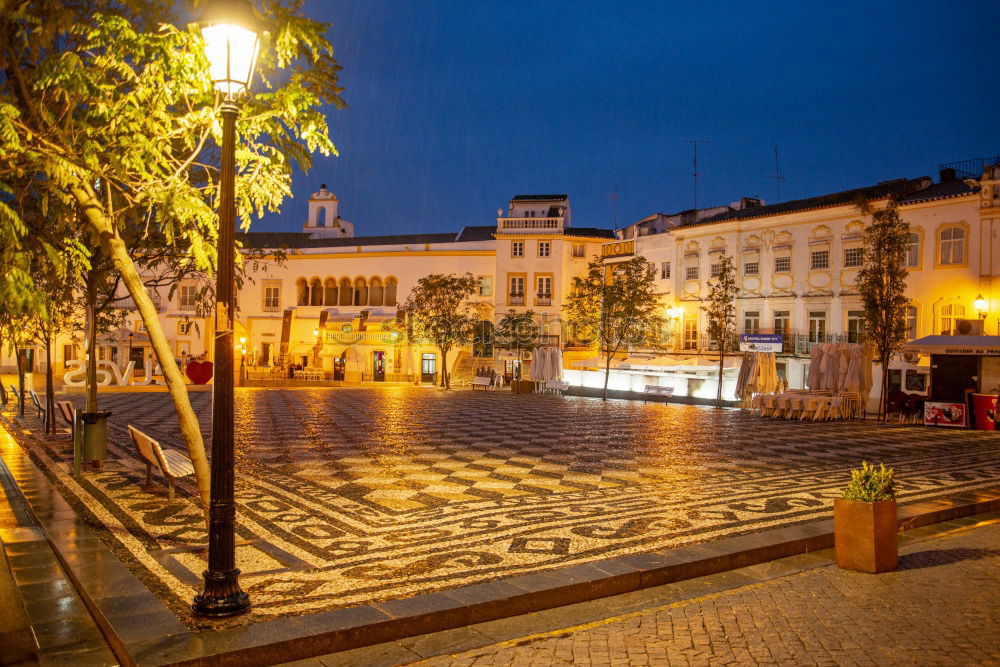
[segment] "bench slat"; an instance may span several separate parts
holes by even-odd
[[[162,450],[164,459],[170,469],[169,472],[173,477],[183,477],[194,473],[194,467],[188,457],[174,449],[168,448]]]

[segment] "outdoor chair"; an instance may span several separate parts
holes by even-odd
[[[56,402],[56,406],[64,420],[69,427],[71,432],[75,429],[74,419],[74,409],[73,404],[69,401],[64,400]]]
[[[168,501],[174,501],[174,483],[176,479],[190,475],[194,473],[194,468],[189,458],[177,450],[169,448],[164,450],[157,441],[151,438],[131,425],[128,425],[128,432],[140,456],[146,464],[146,476],[145,489],[150,491],[152,484],[152,469],[154,465],[159,469],[166,483],[168,490]]]
[[[911,421],[914,423],[919,423],[923,421],[923,416],[925,400],[922,396],[916,394],[912,394],[907,396],[900,409],[900,422]]]

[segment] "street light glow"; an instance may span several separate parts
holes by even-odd
[[[257,32],[233,23],[220,23],[203,27],[201,31],[205,42],[205,52],[209,62],[209,74],[217,90],[228,98],[233,98],[242,93],[249,87],[260,45],[260,39]]]

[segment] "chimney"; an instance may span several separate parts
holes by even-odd
[[[953,168],[942,168],[939,173],[940,177],[940,182],[944,183],[956,180],[956,170]]]

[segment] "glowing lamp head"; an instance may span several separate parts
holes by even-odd
[[[314,329],[313,331],[313,335],[316,336],[320,335],[319,334],[319,330],[318,329]]]
[[[684,310],[680,307],[674,307],[676,308],[671,308],[667,310],[668,317],[675,319],[679,319],[683,316]]]
[[[228,100],[234,99],[247,90],[250,84],[260,47],[262,31],[260,19],[256,16],[250,0],[209,0],[206,4],[200,20],[201,34],[205,42],[205,51],[209,64],[209,73],[214,86]]]
[[[244,345],[246,342],[246,337],[241,337],[240,340],[241,345]]]
[[[987,310],[987,302],[985,298],[979,293],[973,302],[973,305],[976,310],[982,312]]]

